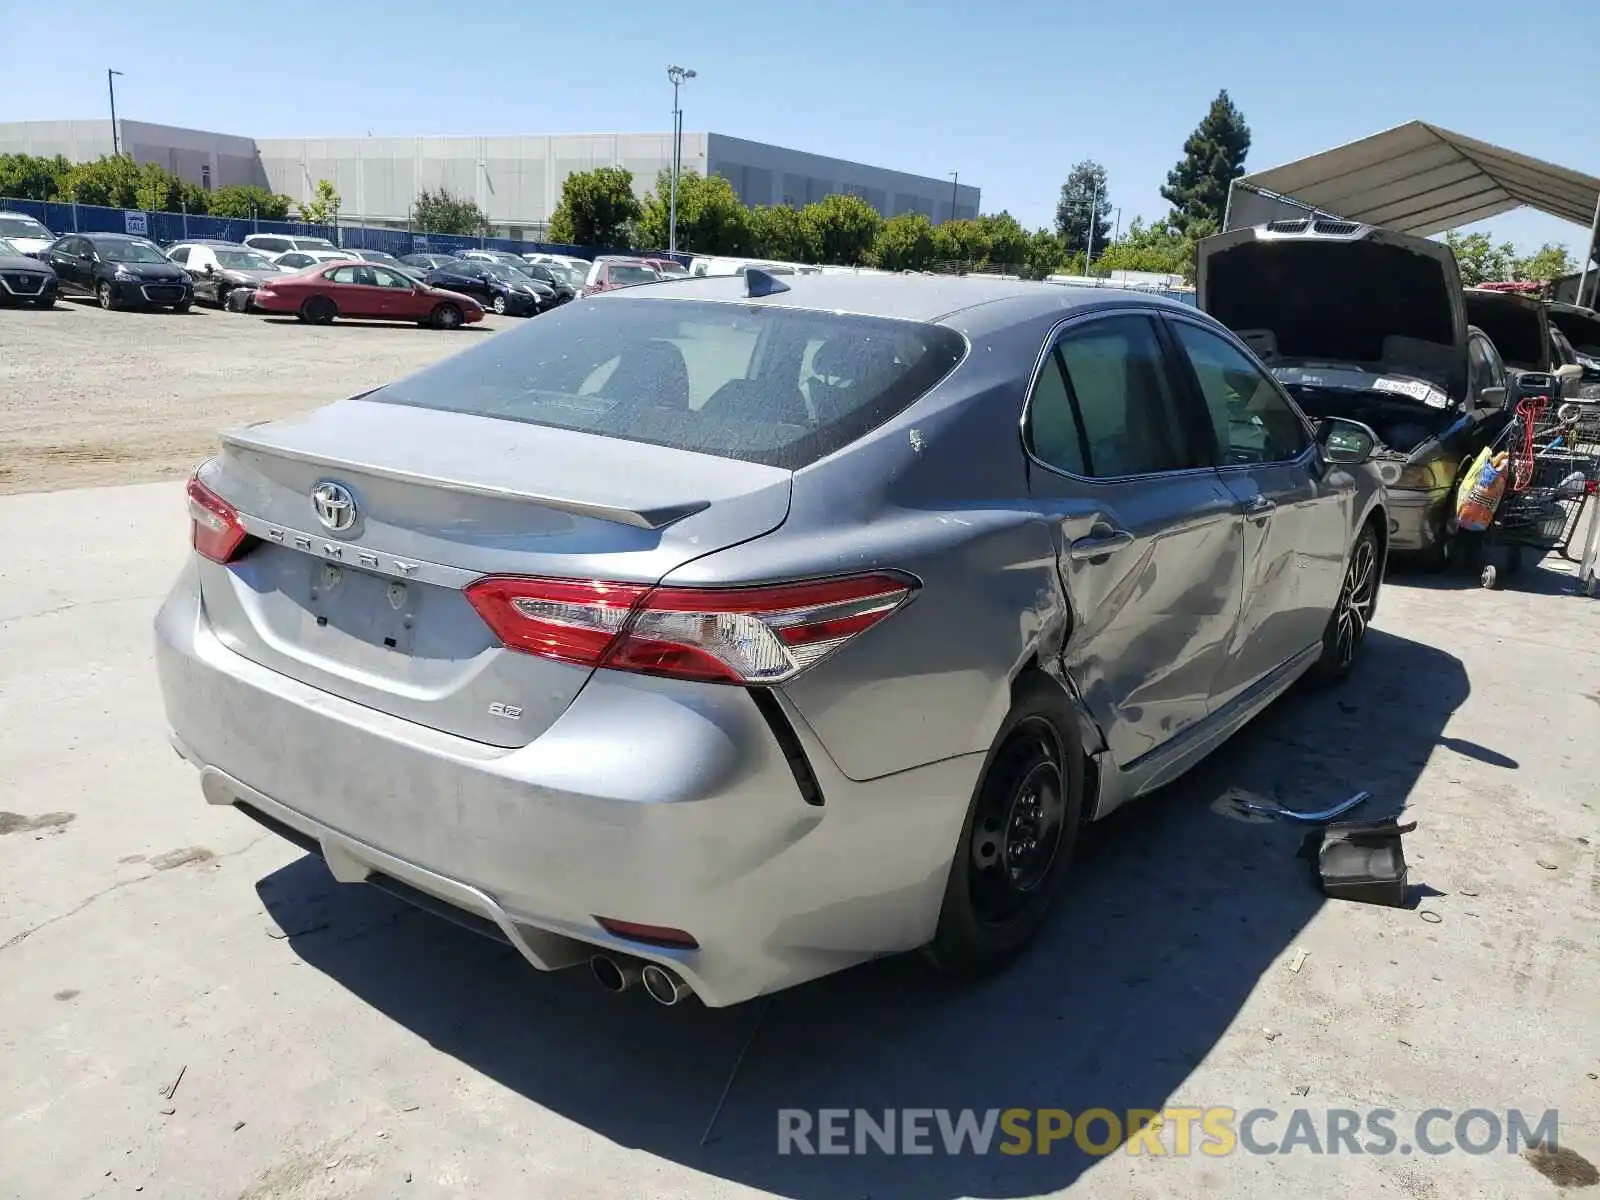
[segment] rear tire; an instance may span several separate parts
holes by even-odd
[[[1079,832],[1084,792],[1083,753],[1072,708],[1060,686],[1041,674],[1020,680],[1014,702],[995,740],[967,814],[952,863],[935,938],[924,949],[925,956],[940,970],[961,974],[982,974],[1001,968],[1019,954],[1041,929],[1062,887]]]
[[[337,317],[337,307],[332,300],[322,296],[312,296],[303,302],[298,314],[302,320],[314,325],[328,325]]]
[[[431,320],[432,325],[435,329],[446,330],[458,329],[463,321],[463,315],[459,307],[450,303],[444,303],[439,305],[433,312]]]

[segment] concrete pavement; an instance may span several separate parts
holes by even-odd
[[[1341,692],[1291,695],[1194,776],[1094,831],[1055,923],[1032,954],[996,980],[957,987],[906,961],[883,963],[734,1010],[659,1009],[637,994],[607,997],[580,972],[539,976],[508,951],[360,887],[334,885],[321,866],[234,813],[202,804],[194,775],[168,748],[151,664],[149,622],[187,547],[181,485],[163,484],[0,497],[0,813],[0,910],[0,1197],[728,1197],[772,1194],[813,1200],[1039,1196],[1554,1197],[1557,1188],[1518,1155],[1087,1156],[1064,1141],[1049,1156],[778,1156],[777,1111],[786,1107],[1154,1109],[1175,1104],[1397,1110],[1405,1121],[1428,1108],[1559,1110],[1562,1142],[1590,1162],[1600,1161],[1600,864],[1600,605],[1562,593],[1562,578],[1541,571],[1532,591],[1390,585],[1359,675]],[[1433,892],[1413,911],[1322,902],[1294,854],[1299,830],[1237,820],[1212,805],[1231,786],[1306,806],[1368,787],[1377,813],[1403,807],[1420,825],[1407,841],[1413,880]],[[701,1137],[747,1044],[709,1145]]]

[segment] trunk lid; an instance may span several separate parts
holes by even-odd
[[[589,669],[505,649],[461,591],[482,575],[526,575],[652,583],[692,558],[774,531],[787,516],[792,475],[779,468],[586,433],[355,398],[294,418],[225,434],[222,454],[202,468],[201,481],[235,507],[257,545],[227,566],[199,559],[205,615],[225,645],[249,659],[332,694],[436,729],[498,746],[523,746],[558,718],[589,678]]]
[[[1232,231],[1201,240],[1197,246],[1196,305],[1239,334],[1276,373],[1282,368],[1353,367],[1397,382],[1426,380],[1459,404],[1467,389],[1467,323],[1458,268],[1452,251],[1444,244],[1359,223],[1322,219],[1284,221]]]

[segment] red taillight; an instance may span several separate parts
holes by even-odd
[[[227,563],[236,555],[248,535],[234,508],[202,483],[197,475],[190,479],[187,488],[188,504],[192,522],[192,544],[198,553],[218,563]]]
[[[910,583],[890,575],[866,575],[774,586],[734,588],[649,588],[644,585],[493,576],[469,586],[465,595],[507,647],[576,664],[712,682],[755,685],[780,683],[803,671],[898,609],[912,593]]]

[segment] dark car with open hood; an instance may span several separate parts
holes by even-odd
[[[156,307],[184,313],[190,309],[194,297],[192,281],[184,268],[173,262],[152,240],[122,234],[98,234],[65,235],[39,254],[41,259],[55,269],[63,293],[93,297],[104,310],[132,307]]]
[[[54,305],[57,297],[58,283],[56,274],[50,266],[28,255],[8,240],[0,237],[0,306],[29,305],[48,308]]]
[[[1375,430],[1381,444],[1374,458],[1388,491],[1392,551],[1420,555],[1428,566],[1443,567],[1451,551],[1450,521],[1458,476],[1508,420],[1508,373],[1490,338],[1468,324],[1457,262],[1450,248],[1436,241],[1352,222],[1320,218],[1282,221],[1207,237],[1197,245],[1197,304],[1244,339],[1304,411],[1315,419],[1334,417],[1356,420]]]

